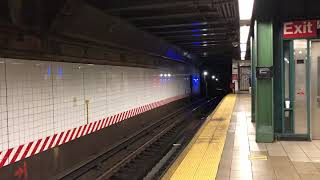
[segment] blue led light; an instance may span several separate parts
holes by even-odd
[[[62,77],[63,73],[63,71],[62,67],[59,67],[58,70],[58,76],[61,77]]]
[[[193,29],[192,32],[201,32],[201,29]]]
[[[201,42],[192,42],[193,45],[201,45]]]
[[[192,25],[194,26],[198,26],[203,24],[200,22],[193,22]]]
[[[170,58],[175,60],[179,60],[179,61],[184,59],[185,58],[181,55],[177,53],[173,50],[172,49],[168,49],[166,53],[166,56]]]
[[[200,93],[200,86],[199,75],[192,75],[191,79],[192,77],[192,89],[194,94],[196,94]]]
[[[51,75],[51,66],[49,66],[47,70],[47,74],[49,78]]]

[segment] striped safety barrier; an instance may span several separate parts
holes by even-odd
[[[29,157],[47,150],[58,146],[78,138],[84,136],[122,121],[134,116],[161,106],[182,98],[186,97],[186,95],[181,96],[177,96],[149,104],[136,108],[108,117],[77,127],[49,136],[15,147],[2,151],[0,151],[0,168],[7,165],[11,164]]]

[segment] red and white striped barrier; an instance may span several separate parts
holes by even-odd
[[[178,96],[170,98],[139,107],[108,117],[102,119],[94,122],[70,129],[66,131],[55,134],[30,142],[26,144],[20,145],[16,147],[8,149],[4,151],[0,151],[0,168],[9,164],[16,162],[34,155],[63,144],[78,138],[89,134],[117,123],[129,118],[150,110],[169,103],[182,98],[186,97],[186,95]]]

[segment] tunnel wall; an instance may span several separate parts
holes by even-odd
[[[175,69],[157,69],[133,67],[71,63],[48,61],[24,60],[4,58],[0,58],[0,167],[20,160],[94,132],[136,115],[184,97],[188,96],[190,92],[190,75]],[[171,73],[171,77],[164,77],[159,75]]]

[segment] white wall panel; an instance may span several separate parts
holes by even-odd
[[[105,116],[106,118],[107,110],[107,91],[106,80],[107,72],[105,66],[89,65],[88,65],[84,67],[84,92],[85,100],[88,104],[88,114],[89,114],[88,118],[89,122],[92,122],[103,119]],[[85,114],[86,118],[87,116],[87,104],[85,108],[86,109]]]
[[[145,93],[144,97],[145,101],[145,104],[148,104],[153,102],[156,101],[154,97],[155,96],[154,86],[153,81],[154,83],[154,78],[159,78],[159,74],[158,76],[155,72],[152,72],[155,70],[149,69],[145,69],[145,81],[144,81],[146,85],[145,86]]]
[[[6,60],[7,84],[7,94],[9,138],[9,147],[12,147],[29,142],[33,140],[45,137],[54,133],[53,122],[53,110],[52,87],[52,69],[51,64],[47,62],[34,61]]]
[[[137,68],[135,74],[135,81],[134,81],[136,84],[136,88],[135,86],[134,92],[136,96],[136,100],[137,102],[136,106],[140,106],[144,105],[145,86],[144,80],[145,76],[144,71],[142,68]]]
[[[122,96],[121,100],[123,105],[123,111],[135,108],[136,104],[136,95],[134,91],[132,90],[135,85],[135,82],[133,81],[134,71],[131,67],[131,69],[127,67],[123,67],[122,69],[123,73],[123,76],[122,81],[123,79],[122,86]]]
[[[185,94],[188,90],[189,86],[189,81],[185,79],[185,75],[178,75],[173,71],[132,67],[107,66],[97,65],[88,65],[72,63],[52,62],[7,59],[5,64],[0,60],[0,151],[13,147],[60,133],[108,117],[152,103]],[[160,74],[167,74],[170,73],[172,77],[160,77]],[[88,108],[87,110],[86,99],[88,103]]]
[[[8,141],[7,116],[6,93],[6,89],[5,74],[5,66],[4,59],[2,58],[0,58],[0,151],[4,150],[8,148]],[[1,162],[1,158],[0,160]]]
[[[118,113],[121,112],[121,107],[123,99],[121,93],[122,89],[123,73],[120,67],[111,67],[107,72],[107,100],[108,104],[107,106],[109,115],[113,115]]]
[[[83,77],[84,73],[79,64],[63,63],[59,63],[55,62],[52,66],[53,82],[53,90],[54,112],[54,129],[55,133],[61,132],[86,123],[85,114],[84,115],[85,109],[84,90],[83,92],[84,84]]]

